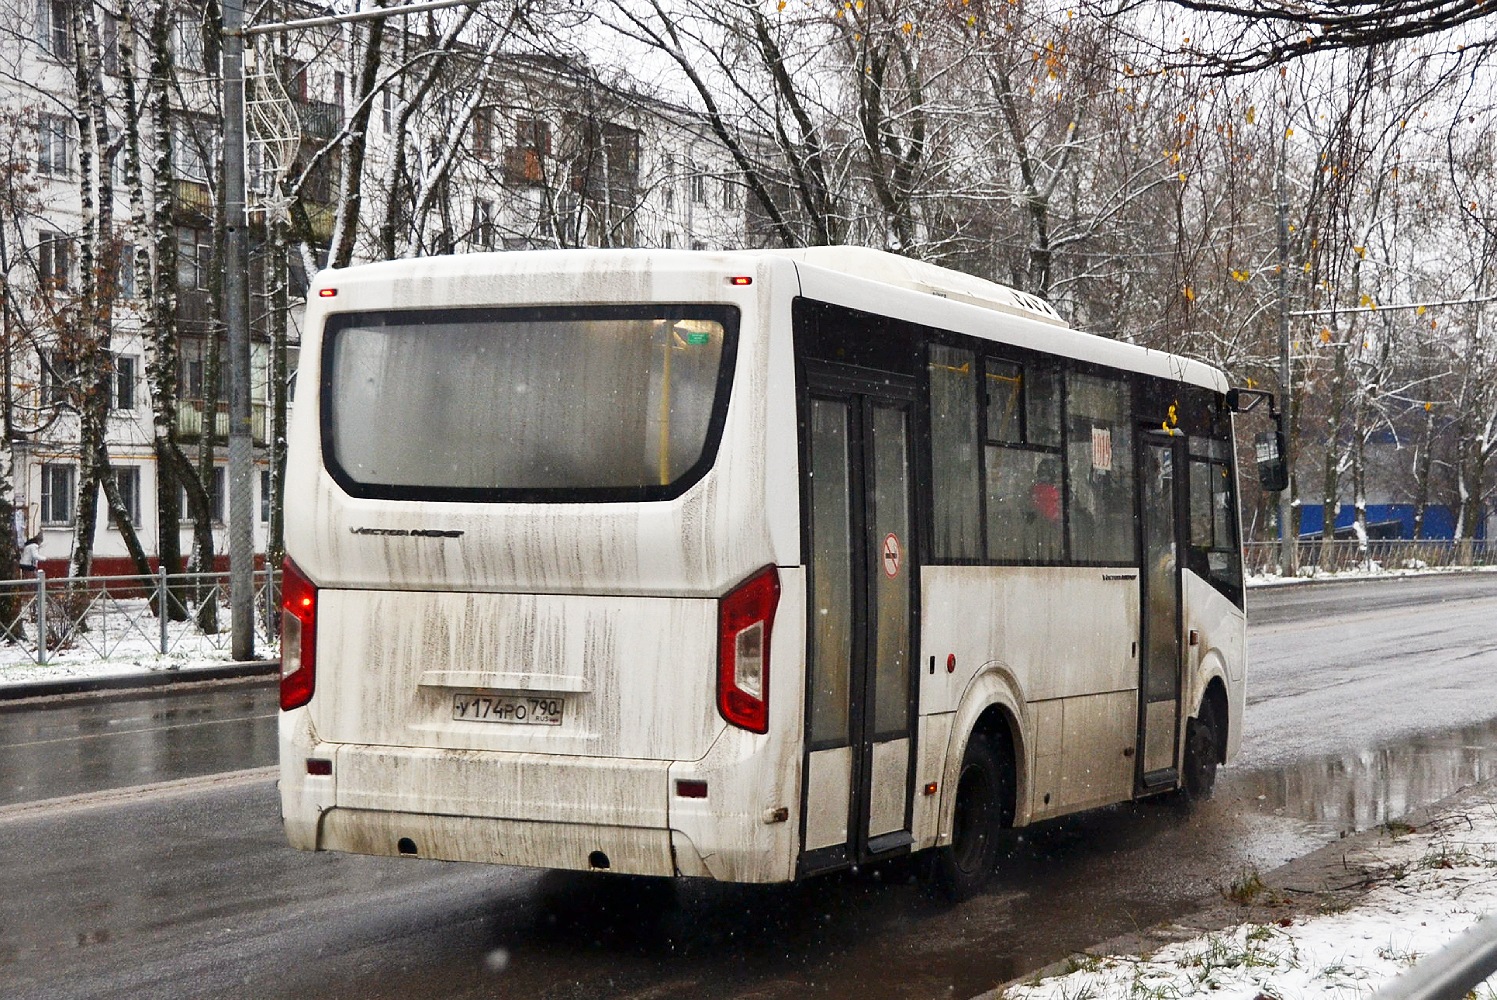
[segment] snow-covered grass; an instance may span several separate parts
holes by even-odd
[[[1374,842],[1346,854],[1347,881],[1363,880],[1372,887],[1348,908],[1336,912],[1257,919],[1168,945],[1148,955],[1092,954],[1073,956],[1064,971],[1009,987],[1002,995],[1009,1000],[1155,1000],[1208,995],[1226,1000],[1295,1000],[1309,997],[1360,1000],[1458,936],[1483,915],[1497,910],[1497,789],[1489,788],[1439,814],[1418,829],[1388,823]],[[1273,914],[1273,889],[1251,872],[1223,892],[1235,902],[1258,904],[1253,912]],[[1497,999],[1496,976],[1475,991],[1479,1000]]]
[[[68,680],[126,676],[166,671],[189,671],[233,662],[227,608],[220,609],[220,631],[204,634],[193,620],[167,622],[164,649],[160,620],[152,613],[146,598],[118,598],[108,595],[92,595],[92,603],[79,615],[84,628],[72,622],[57,608],[58,602],[49,601],[54,648],[47,650],[44,664],[37,661],[35,613],[29,610],[18,627],[25,640],[0,643],[0,691],[9,686]],[[257,655],[269,658],[277,654],[276,646],[257,635]]]
[[[1320,571],[1313,568],[1303,568],[1299,576],[1284,576],[1276,572],[1253,573],[1245,578],[1248,588],[1261,587],[1295,585],[1316,581],[1332,581],[1370,579],[1386,579],[1396,577],[1481,573],[1497,573],[1497,565],[1479,566],[1452,566],[1438,567],[1411,561],[1411,565],[1399,566],[1385,566],[1378,562],[1335,571]]]

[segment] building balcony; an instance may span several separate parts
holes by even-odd
[[[201,439],[205,428],[205,401],[200,399],[181,400],[177,413],[177,431],[179,439],[185,441],[196,441]],[[251,405],[251,433],[253,443],[258,446],[264,446],[268,440],[268,403],[254,400]],[[217,405],[213,420],[213,432],[215,440],[226,443],[229,430],[229,420],[228,403],[220,401]]]
[[[214,216],[214,207],[213,194],[209,185],[203,181],[178,178],[175,182],[175,206],[180,217],[192,220],[211,220]]]
[[[295,101],[294,105],[304,136],[309,139],[328,140],[338,135],[344,124],[343,108],[338,104],[316,101]]]

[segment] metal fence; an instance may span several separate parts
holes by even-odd
[[[130,657],[215,655],[232,648],[230,625],[230,577],[228,573],[159,574],[152,576],[64,577],[50,579],[41,571],[32,579],[0,581],[0,659],[41,664],[62,657],[97,660]],[[279,573],[261,569],[253,574],[256,647],[273,653],[279,638]]]
[[[1486,540],[1373,540],[1339,539],[1328,542],[1318,539],[1301,539],[1297,544],[1298,565],[1302,576],[1352,571],[1375,572],[1436,568],[1464,568],[1497,565],[1497,545],[1489,545]],[[1248,542],[1243,548],[1248,575],[1279,573],[1280,542]]]

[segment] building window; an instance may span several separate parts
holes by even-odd
[[[209,147],[206,135],[190,124],[179,122],[174,126],[173,145],[173,167],[177,178],[207,185],[209,178]]]
[[[484,200],[476,200],[474,204],[470,240],[476,246],[488,250],[494,250],[496,243],[496,237],[494,221],[494,205],[492,201]]]
[[[708,200],[707,193],[707,175],[701,172],[695,172],[691,175],[690,182],[691,201],[698,204],[706,204]]]
[[[486,107],[479,107],[474,112],[472,129],[473,133],[473,153],[478,158],[487,160],[493,156],[494,136],[494,121],[492,108]]]
[[[114,360],[114,370],[111,382],[111,410],[132,411],[136,408],[136,388],[139,357],[132,355],[117,355]]]
[[[173,50],[176,66],[181,69],[197,72],[204,72],[205,64],[203,37],[203,26],[198,19],[182,16],[177,19],[174,27]]]
[[[65,358],[51,352],[42,354],[42,367],[40,384],[41,392],[41,401],[43,406],[63,405],[71,402],[73,389],[77,379],[77,364],[73,359]]]
[[[215,522],[220,523],[224,522],[224,506],[226,471],[223,465],[214,465],[208,491],[210,517]],[[179,507],[184,521],[192,521],[192,510],[185,487],[179,487]]]
[[[271,473],[269,469],[260,470],[260,502],[259,506],[261,523],[268,523],[270,519],[271,507],[273,496]]]
[[[674,154],[666,153],[664,159],[664,178],[661,186],[663,207],[670,210],[674,206],[676,161]]]
[[[132,244],[125,244],[120,250],[116,280],[116,299],[133,299],[136,295],[136,271],[138,256],[137,248]]]
[[[44,288],[55,289],[65,289],[68,285],[70,266],[70,239],[63,234],[52,232],[41,232],[38,241],[37,264],[38,283]]]
[[[740,189],[738,176],[732,174],[722,177],[722,204],[724,209],[733,210],[738,208],[740,204]]]
[[[71,158],[71,121],[67,116],[43,113],[38,116],[38,168],[41,173],[53,175],[65,175],[70,172]]]
[[[99,20],[102,37],[101,45],[104,71],[108,74],[114,76],[120,75],[119,21],[115,15],[106,11],[100,11]]]
[[[521,117],[516,120],[516,144],[509,151],[505,165],[507,180],[512,183],[532,185],[539,184],[544,180],[544,162],[551,152],[551,138],[549,124],[535,117]]]
[[[179,288],[183,290],[207,290],[209,281],[212,251],[211,234],[206,230],[199,230],[186,227],[178,227],[178,254],[177,267]]]
[[[72,464],[42,464],[41,505],[41,520],[44,525],[69,525],[73,522],[76,493],[76,468]]]
[[[280,75],[288,96],[293,100],[305,103],[308,99],[306,63],[292,59],[282,59]]]
[[[387,132],[391,131],[393,124],[395,96],[392,90],[387,88],[381,91],[381,122],[383,129]]]
[[[37,39],[43,50],[58,60],[65,61],[71,58],[71,42],[69,28],[69,13],[67,0],[37,0]]]
[[[120,466],[113,469],[117,488],[131,525],[137,528],[141,526],[140,484],[141,484],[140,466]]]

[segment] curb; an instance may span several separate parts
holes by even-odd
[[[189,685],[198,682],[275,676],[279,668],[279,660],[260,660],[226,664],[222,666],[158,671],[106,677],[90,677],[4,685],[0,685],[0,708],[6,703],[36,698],[85,693],[104,692]]]

